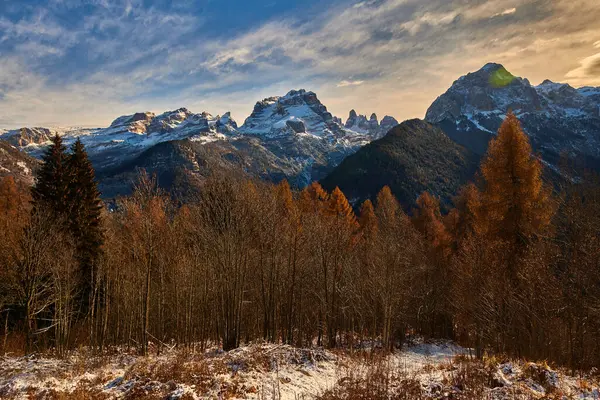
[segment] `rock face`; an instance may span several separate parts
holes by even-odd
[[[455,81],[448,91],[436,99],[427,112],[425,117],[426,121],[437,125],[443,129],[446,134],[458,143],[481,155],[485,153],[489,139],[495,135],[507,112],[512,110],[521,122],[525,131],[530,137],[534,151],[539,152],[546,163],[556,170],[563,151],[571,158],[580,161],[583,167],[600,170],[600,88],[587,87],[576,89],[567,84],[555,83],[547,80],[538,86],[532,86],[528,80],[513,76],[500,64],[488,64],[476,72],[468,74]]]
[[[326,189],[330,190],[338,186],[356,207],[366,199],[374,199],[379,191],[387,185],[402,204],[408,209],[413,206],[417,197],[425,190],[441,198],[443,204],[449,204],[451,197],[455,195],[460,186],[472,178],[477,166],[478,157],[470,151],[455,143],[438,128],[422,120],[409,120],[393,128],[382,138],[372,142],[348,157],[325,178],[321,182]]]
[[[35,170],[38,166],[39,162],[6,141],[0,140],[0,179],[9,176],[13,177],[17,181],[29,185],[33,184]]]
[[[315,93],[301,89],[291,91],[284,96],[267,98],[261,101],[257,102],[252,113],[245,121],[239,131],[244,134],[272,138],[301,133],[319,138],[347,136],[347,132],[339,126],[327,109],[318,99]]]
[[[380,124],[380,131],[384,134],[381,136],[383,136],[390,130],[394,127],[400,123],[393,117],[389,116],[386,115],[382,120]]]
[[[301,89],[291,91],[283,96],[271,97],[257,102],[252,113],[240,127],[228,112],[218,117],[206,112],[196,114],[183,107],[157,115],[148,111],[118,117],[106,129],[53,129],[37,128],[0,132],[0,140],[5,140],[36,157],[40,156],[54,134],[60,134],[67,145],[80,138],[84,144],[96,169],[101,189],[106,197],[129,193],[130,183],[140,167],[157,173],[166,187],[174,184],[183,176],[201,177],[216,169],[236,169],[252,175],[275,181],[287,178],[295,187],[302,187],[323,177],[346,157],[373,139],[371,135],[346,129],[327,110],[315,93]]]
[[[244,149],[253,144],[258,144],[272,154],[274,164],[295,186],[302,187],[323,177],[346,156],[372,140],[369,135],[347,129],[340,124],[320,101],[315,93],[301,89],[291,91],[282,97],[270,97],[256,103],[252,113],[238,130],[243,140],[231,143],[237,147],[239,143],[244,143]]]
[[[364,115],[358,115],[354,109],[350,111],[349,116],[345,124],[345,128],[352,131],[368,135],[375,139],[382,137],[394,126],[398,124],[397,120],[390,116],[385,116],[380,125],[376,113],[371,114],[369,119]]]

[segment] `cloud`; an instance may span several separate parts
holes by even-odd
[[[337,85],[337,87],[340,87],[357,86],[361,85],[365,82],[361,80],[348,81],[350,80],[341,80]]]
[[[459,15],[457,11],[453,11],[446,13],[433,13],[427,12],[420,16],[414,19],[408,21],[402,24],[401,27],[406,30],[412,35],[414,35],[422,29],[426,27],[435,27],[441,25],[447,25],[453,23],[457,17]]]
[[[517,10],[516,7],[512,7],[514,8],[507,9],[499,13],[493,15],[492,17],[500,16],[504,16],[509,15],[516,13]]]
[[[589,54],[591,48],[600,48],[600,13],[595,0],[368,0],[349,4],[345,1],[333,2],[309,14],[289,12],[256,21],[248,17],[241,22],[216,17],[204,9],[189,9],[200,2],[178,2],[177,6],[165,6],[168,2],[133,0],[51,0],[43,6],[15,8],[20,14],[4,13],[0,21],[0,88],[4,96],[0,101],[0,114],[16,122],[103,125],[122,113],[145,110],[157,111],[195,105],[217,114],[231,108],[237,119],[243,119],[261,97],[286,93],[289,89],[303,87],[315,91],[332,112],[343,116],[353,107],[402,118],[422,117],[428,105],[459,76],[477,69],[490,60],[502,63],[514,74],[528,77],[533,81],[566,79],[574,85],[595,83],[596,63]],[[228,29],[214,29],[225,24]],[[572,65],[579,58],[582,65]]]
[[[567,78],[573,80],[571,81],[579,82],[596,83],[600,84],[600,52],[591,56],[585,58],[580,61],[580,65],[576,68],[569,71],[565,76]]]

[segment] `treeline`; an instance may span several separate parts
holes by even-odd
[[[417,199],[417,207],[407,215],[386,186],[373,201],[365,201],[357,215],[339,188],[328,194],[316,183],[297,193],[285,182],[275,185],[228,175],[214,175],[204,182],[196,197],[183,204],[162,192],[153,178],[142,172],[131,196],[120,200],[100,217],[93,171],[80,144],[67,156],[58,137],[48,151],[32,195],[9,180],[0,183],[0,225],[5,234],[0,244],[0,306],[5,323],[4,350],[56,348],[61,351],[83,344],[99,349],[111,345],[134,345],[147,354],[151,342],[158,351],[168,344],[203,346],[218,341],[226,351],[256,339],[300,345],[355,346],[361,341],[378,338],[386,349],[401,345],[407,334],[451,338],[476,349],[479,356],[486,351],[554,361],[580,369],[600,364],[600,187],[594,179],[572,181],[556,192],[542,181],[542,163],[531,155],[531,147],[515,116],[509,115],[491,144],[475,182],[465,186],[456,197],[453,210],[442,216],[438,200],[425,192]],[[74,154],[80,154],[82,167],[73,167]],[[62,192],[48,182],[65,182]]]

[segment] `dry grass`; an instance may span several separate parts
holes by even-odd
[[[534,389],[545,399],[571,398],[574,393],[592,393],[598,389],[598,382],[589,376],[569,379],[569,391],[565,391],[566,370],[557,372],[544,363],[528,363],[509,360],[503,357],[490,357],[484,360],[475,360],[463,355],[436,360],[422,353],[413,353],[420,361],[415,364],[415,358],[411,358],[414,368],[406,368],[404,356],[395,356],[383,351],[346,351],[327,352],[321,349],[297,349],[287,346],[256,344],[226,353],[216,350],[197,353],[184,349],[170,351],[159,356],[141,357],[122,352],[118,355],[113,351],[99,356],[82,350],[62,360],[43,358],[22,358],[10,363],[0,363],[0,399],[8,399],[25,396],[31,399],[107,399],[117,397],[131,399],[182,399],[201,398],[278,400],[283,399],[305,400],[398,399],[530,399]],[[326,387],[293,397],[285,389],[296,384],[290,377],[311,379],[324,371],[316,365],[327,365],[331,378]],[[3,383],[11,381],[11,377],[27,375],[35,376],[30,387],[12,387]]]

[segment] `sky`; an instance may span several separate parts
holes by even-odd
[[[228,111],[241,124],[258,100],[301,88],[314,91],[333,114],[346,119],[351,108],[362,114],[392,115],[399,120],[424,116],[428,106],[460,76],[479,69],[487,62],[501,63],[514,75],[526,77],[535,85],[546,79],[581,86],[600,86],[600,7],[595,0],[304,0],[0,0],[0,128],[17,128],[23,126],[108,126],[117,116],[142,111],[160,112],[185,107],[195,112],[207,111],[216,115]]]

